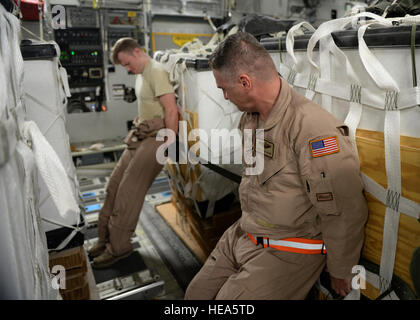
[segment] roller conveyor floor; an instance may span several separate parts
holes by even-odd
[[[170,201],[171,193],[167,178],[162,171],[157,177],[148,192],[144,203],[137,228],[131,239],[135,251],[128,257],[119,261],[112,267],[100,270],[92,269],[100,299],[140,299],[144,300],[157,299],[183,299],[184,292],[189,283],[201,267],[201,264],[155,209],[156,205]],[[97,241],[97,222],[99,211],[102,206],[108,177],[87,177],[79,176],[79,181],[83,182],[83,189],[82,193],[86,210],[86,218],[88,225],[85,235],[85,249],[87,250]]]

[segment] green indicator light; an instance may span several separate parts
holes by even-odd
[[[73,51],[71,51],[71,55],[75,55],[75,52]]]

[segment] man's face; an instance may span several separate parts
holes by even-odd
[[[215,78],[216,82],[218,88],[222,90],[225,99],[230,101],[236,105],[240,111],[251,111],[252,104],[249,99],[248,92],[241,82],[239,77],[233,79],[229,79],[217,70],[213,69],[213,74]]]
[[[129,72],[136,74],[140,74],[143,70],[144,68],[143,63],[142,54],[140,49],[135,49],[131,52],[122,51],[118,53],[118,59],[121,65]]]

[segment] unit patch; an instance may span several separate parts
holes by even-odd
[[[268,157],[273,158],[274,156],[275,147],[274,143],[273,143],[269,141],[264,139],[264,155]]]
[[[316,193],[317,200],[318,202],[327,201],[332,201],[333,199],[333,194],[330,192],[326,192],[328,193]]]
[[[310,141],[310,146],[313,158],[314,157],[318,157],[327,155],[340,152],[339,151],[339,149],[337,137],[329,137],[327,138],[315,140]]]

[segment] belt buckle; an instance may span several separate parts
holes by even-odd
[[[256,237],[256,241],[257,241],[256,245],[257,247],[260,243],[264,248],[264,238],[262,237]]]

